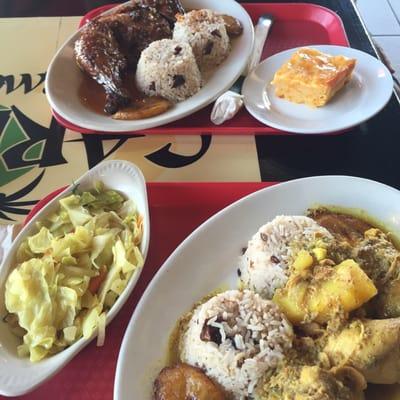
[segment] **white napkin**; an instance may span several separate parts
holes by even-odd
[[[243,97],[242,95],[232,91],[227,91],[217,99],[214,105],[211,115],[211,120],[214,124],[219,125],[232,118],[233,118],[243,105]]]
[[[219,125],[235,116],[242,107],[244,103],[242,95],[230,90],[219,97],[214,104],[210,118],[214,124]],[[273,21],[273,17],[269,14],[263,14],[259,19],[255,29],[255,35],[254,46],[251,54],[249,60],[244,76],[250,73],[259,64],[266,39]]]

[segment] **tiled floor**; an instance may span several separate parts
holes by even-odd
[[[390,63],[392,68],[395,72],[394,74],[398,81],[400,81],[400,0],[357,0],[356,3],[367,28],[372,36],[376,44],[382,51]]]

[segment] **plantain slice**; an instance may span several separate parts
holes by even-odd
[[[201,369],[182,363],[175,366],[164,368],[160,373],[154,383],[153,400],[226,400],[226,396],[220,387],[215,384]]]
[[[243,31],[243,27],[240,21],[237,19],[231,16],[227,15],[221,15],[224,21],[227,33],[229,37],[237,37],[241,35]]]
[[[111,116],[112,118],[118,120],[137,120],[144,119],[156,116],[161,114],[167,111],[172,107],[173,103],[168,100],[161,97],[146,97],[136,102],[130,106],[121,109]]]

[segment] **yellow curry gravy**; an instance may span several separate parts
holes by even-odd
[[[381,230],[386,233],[394,245],[399,249],[400,245],[399,238],[388,230],[381,222],[370,216],[364,210],[346,208],[335,206],[326,206],[316,205],[311,209],[317,209],[322,207],[333,213],[339,213],[347,215],[354,218],[356,225],[353,229],[358,230],[358,225],[362,225],[379,228]],[[400,384],[389,384],[385,385],[381,384],[374,384],[368,383],[367,389],[365,391],[365,400],[400,400]]]
[[[228,290],[228,288],[221,288],[223,287],[217,289],[200,300],[193,305],[192,309],[180,318],[179,319],[170,335],[169,340],[166,359],[166,366],[171,366],[176,364],[180,362],[179,353],[179,343],[181,335],[184,333],[191,318],[195,309],[202,304],[206,302],[213,297],[218,294]]]

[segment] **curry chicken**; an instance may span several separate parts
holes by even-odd
[[[308,216],[326,231],[328,238],[319,238],[317,233],[313,243],[309,242],[296,252],[295,258],[288,265],[286,282],[274,290],[272,301],[282,312],[293,328],[292,344],[275,368],[266,369],[250,397],[226,392],[222,396],[218,384],[213,384],[204,371],[179,363],[171,368],[165,368],[157,379],[155,385],[155,400],[185,399],[198,400],[209,398],[273,400],[355,400],[370,399],[368,388],[369,384],[391,385],[400,382],[400,253],[390,232],[386,232],[364,219],[345,213],[332,211],[325,208],[309,210]],[[219,328],[224,318],[219,316],[211,326],[205,327],[214,334],[204,335],[204,326],[199,339],[205,342],[215,342],[213,346],[223,346]],[[181,395],[167,395],[174,380],[176,387],[184,388]],[[235,338],[234,346],[241,345]],[[273,264],[279,260],[274,255]],[[208,391],[213,397],[203,395]]]

